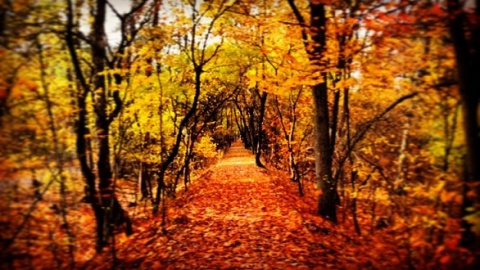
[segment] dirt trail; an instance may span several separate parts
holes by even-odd
[[[138,234],[121,245],[118,255],[126,269],[131,267],[173,269],[287,269],[338,268],[339,264],[335,252],[325,247],[326,243],[317,239],[322,236],[322,229],[306,222],[287,199],[292,193],[287,194],[285,188],[274,183],[267,170],[255,166],[254,157],[237,142],[231,148],[225,156],[202,177],[193,183],[188,192],[182,193],[169,210],[169,223],[166,227],[168,234],[162,235],[158,222],[137,229]]]

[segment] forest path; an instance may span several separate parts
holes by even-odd
[[[187,192],[180,194],[168,211],[167,235],[161,233],[159,221],[152,222],[149,228],[144,226],[136,229],[138,233],[121,245],[118,251],[118,256],[126,268],[138,267],[142,268],[181,269],[287,269],[342,268],[335,251],[325,247],[329,241],[318,241],[328,235],[328,230],[314,224],[312,220],[306,221],[292,203],[294,193],[279,185],[270,177],[267,170],[259,168],[255,165],[254,156],[244,148],[241,143],[235,142],[225,156],[204,175],[193,183]]]

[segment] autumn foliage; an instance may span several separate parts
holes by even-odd
[[[93,269],[121,268],[254,269],[476,269],[480,262],[480,186],[478,122],[479,84],[474,71],[480,62],[478,5],[456,1],[375,1],[234,0],[42,1],[1,1],[0,5],[0,269],[84,268]]]

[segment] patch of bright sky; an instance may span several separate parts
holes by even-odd
[[[188,1],[174,0],[163,0],[160,9],[159,16],[161,19],[162,23],[171,24],[175,23],[176,18],[178,14],[174,14],[174,12],[184,12],[187,17],[191,17],[192,12],[192,8]],[[108,40],[111,46],[117,46],[121,39],[120,21],[110,7],[107,7],[106,22],[105,26]],[[119,14],[124,14],[130,11],[132,6],[132,0],[110,0],[109,2]],[[205,1],[201,0],[191,0],[191,2],[195,4],[195,9],[198,11],[201,5]],[[204,16],[200,21],[200,24],[209,23],[209,18]],[[151,1],[147,1],[146,6],[151,6]]]
[[[108,40],[111,46],[115,46],[119,44],[121,38],[120,27],[120,22],[113,11],[108,6],[106,17],[106,31]],[[160,12],[160,17],[163,18],[164,22],[173,23],[175,19],[172,13],[175,8],[181,7],[180,10],[183,9],[186,14],[191,14],[191,6],[185,4],[180,0],[163,0]],[[109,1],[119,14],[125,14],[131,9],[133,0],[111,0]],[[475,0],[466,0],[464,3],[464,9],[468,11],[473,9],[475,6]],[[90,26],[84,18],[81,28],[82,32],[88,34],[90,30]],[[196,9],[198,10],[200,5],[205,1],[202,0],[190,0],[196,2]],[[84,14],[88,14],[88,7],[85,8]],[[254,13],[259,11],[254,8],[252,11]],[[391,2],[391,0],[385,0],[385,3]]]
[[[110,7],[107,7],[106,16],[105,30],[106,32],[107,38],[111,46],[115,46],[119,45],[121,38],[120,21]],[[111,4],[119,14],[123,14],[128,13],[131,9],[133,1],[125,0],[109,0]]]
[[[114,47],[118,45],[121,40],[121,36],[120,21],[110,6],[107,6],[106,15],[105,29],[108,41],[110,45]],[[172,11],[174,6],[179,4],[181,0],[175,0],[169,1],[163,0],[160,12],[160,17],[164,18],[167,21],[173,21]],[[117,13],[122,15],[127,13],[131,10],[133,1],[131,0],[111,0],[107,1],[113,6]],[[87,19],[89,12],[89,7],[84,5],[83,12],[83,16],[82,21],[81,30],[86,36],[90,31],[90,23],[88,23]],[[152,1],[147,1],[146,5],[147,7],[151,6]]]

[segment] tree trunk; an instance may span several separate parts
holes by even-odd
[[[153,208],[153,212],[154,214],[158,213],[161,199],[162,191],[165,187],[164,178],[165,180],[165,174],[168,168],[177,156],[183,136],[183,131],[187,126],[190,120],[194,115],[197,109],[199,99],[201,91],[201,76],[203,72],[203,66],[199,66],[194,63],[195,77],[195,92],[191,107],[180,123],[178,132],[172,149],[165,160],[160,164],[158,173],[157,188]],[[162,220],[162,224],[164,224],[164,220]]]
[[[255,112],[254,103],[250,105],[248,109],[248,115],[249,119],[248,124],[250,133],[249,135],[251,144],[251,148],[252,154],[255,154],[257,143],[257,136],[255,135],[256,131],[255,126]]]
[[[68,14],[67,23],[67,29],[66,40],[70,55],[77,79],[79,88],[79,92],[77,95],[77,100],[78,118],[76,122],[76,151],[78,160],[79,160],[81,171],[87,185],[86,190],[86,196],[92,207],[96,220],[102,220],[102,211],[98,201],[97,191],[95,186],[96,178],[91,168],[88,164],[87,155],[87,145],[86,136],[87,132],[86,123],[87,119],[86,100],[87,95],[90,90],[83,74],[78,56],[76,52],[76,42],[73,35],[74,26],[73,21],[74,18],[72,1],[69,0],[67,14]],[[97,232],[100,232],[97,236],[97,251],[99,248],[99,239],[103,239],[97,221]]]
[[[94,22],[92,26],[91,44],[92,48],[91,54],[93,63],[93,71],[95,75],[93,82],[93,91],[86,81],[76,50],[77,44],[73,35],[74,23],[73,2],[69,0],[67,10],[67,22],[66,41],[79,86],[79,92],[77,100],[78,116],[76,131],[77,138],[76,145],[78,158],[80,162],[81,170],[87,184],[89,199],[95,216],[97,228],[97,243],[96,248],[99,252],[106,244],[109,236],[111,236],[113,226],[126,222],[126,233],[131,235],[132,231],[131,223],[114,194],[112,183],[112,175],[110,163],[109,142],[109,125],[121,108],[121,101],[115,92],[114,97],[116,105],[115,111],[107,116],[107,100],[105,94],[105,81],[103,75],[98,74],[104,71],[106,58],[106,37],[104,28],[106,7],[106,0],[100,0],[96,1]],[[89,93],[94,93],[94,109],[96,116],[96,133],[98,137],[98,157],[97,164],[100,195],[96,189],[96,177],[88,163],[87,154],[88,143],[85,137],[88,132],[86,125],[87,121],[86,98]]]
[[[322,191],[322,193],[319,198],[318,209],[318,213],[322,216],[336,223],[336,186],[333,181],[332,172],[332,159],[330,153],[329,119],[328,109],[327,88],[326,81],[315,86],[313,89],[315,116],[314,122],[315,134],[315,162],[317,185]]]
[[[326,50],[326,18],[325,5],[320,1],[310,1],[310,25],[308,25],[296,6],[293,0],[287,0],[302,29],[302,37],[304,44],[312,69],[321,74],[320,82],[313,87],[314,111],[315,146],[315,167],[317,183],[317,187],[321,189],[322,193],[318,200],[318,213],[322,216],[336,223],[337,219],[336,214],[336,202],[337,198],[336,191],[336,184],[333,180],[332,173],[332,162],[329,129],[328,94],[325,58],[323,54]]]
[[[466,212],[466,208],[471,207],[480,202],[480,186],[475,187],[467,185],[480,180],[480,169],[478,162],[480,155],[479,122],[478,115],[480,81],[476,78],[478,70],[480,69],[480,25],[478,22],[474,23],[470,33],[466,33],[465,23],[466,19],[462,4],[457,0],[448,0],[448,10],[450,14],[450,34],[452,38],[455,52],[459,84],[459,88],[462,101],[464,126],[466,139],[466,150],[465,169],[466,169],[463,201],[463,217],[472,213]],[[461,244],[465,247],[477,252],[480,248],[480,237],[474,234],[471,229],[471,224],[462,219],[462,225],[464,228]],[[476,0],[476,14],[477,19],[480,15],[480,1]],[[467,196],[470,190],[476,192],[476,198],[472,199]],[[480,265],[480,260],[476,255],[476,266]]]
[[[323,55],[326,48],[326,22],[325,5],[312,2],[310,8],[311,23],[310,24],[313,43],[313,49],[308,51],[310,62],[316,69],[321,71],[321,77],[322,81],[313,87],[314,110],[315,146],[315,157],[317,186],[323,191],[319,198],[318,209],[318,213],[322,216],[336,223],[337,219],[336,214],[336,186],[333,181],[332,172],[332,161],[329,128],[328,93],[327,80]]]
[[[258,121],[257,133],[256,135],[257,139],[256,141],[255,160],[256,164],[258,167],[265,168],[261,161],[262,138],[263,134],[263,123],[265,111],[265,106],[268,93],[264,92],[260,95],[257,89],[257,94],[260,98],[260,113]]]
[[[93,71],[95,75],[93,82],[94,90],[94,109],[96,117],[95,125],[98,142],[98,153],[97,168],[99,180],[99,188],[100,196],[99,201],[102,211],[102,218],[97,219],[97,251],[100,251],[107,242],[113,231],[113,227],[126,222],[126,231],[127,235],[132,234],[131,222],[120,204],[114,193],[114,188],[112,185],[112,173],[110,161],[109,134],[109,130],[111,122],[116,115],[114,114],[107,114],[107,102],[105,77],[100,73],[105,71],[105,62],[107,58],[106,50],[107,42],[105,31],[106,0],[97,0],[96,5],[94,22],[92,32],[92,51]],[[115,111],[121,109],[121,100],[119,103],[118,92],[113,95],[116,102],[116,106]]]

